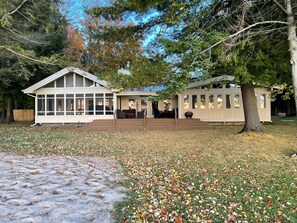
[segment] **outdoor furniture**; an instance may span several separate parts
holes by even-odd
[[[144,118],[144,114],[145,110],[141,110],[143,111],[137,112],[137,118]]]
[[[135,118],[136,114],[136,110],[134,109],[126,109],[122,111],[125,112],[126,116],[124,117],[129,118]]]
[[[117,110],[117,118],[120,119],[125,119],[126,117],[126,113],[118,109]]]
[[[194,113],[190,111],[186,111],[188,112],[185,112],[185,116],[188,120],[188,118],[192,118],[193,114]]]

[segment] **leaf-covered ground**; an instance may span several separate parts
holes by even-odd
[[[128,181],[124,184],[128,189],[129,199],[119,204],[117,208],[118,222],[218,222],[237,223],[272,222],[297,222],[297,160],[289,156],[297,151],[297,125],[295,121],[288,123],[281,123],[265,126],[266,134],[235,134],[243,127],[239,126],[218,126],[209,131],[185,130],[176,131],[162,130],[138,131],[134,130],[118,131],[84,131],[80,128],[68,127],[30,127],[23,125],[0,125],[0,151],[21,154],[95,156],[115,158],[124,166]]]

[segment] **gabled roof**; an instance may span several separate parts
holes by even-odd
[[[186,87],[187,89],[192,88],[194,88],[204,86],[211,84],[218,83],[222,81],[234,81],[235,77],[233,76],[227,75],[224,75],[220,76],[208,79],[203,81],[199,81],[191,83]]]
[[[31,86],[23,90],[22,91],[27,94],[32,93],[36,90],[43,87],[52,82],[67,74],[71,72],[73,72],[93,81],[104,87],[109,88],[107,82],[103,80],[100,80],[95,76],[81,69],[73,67],[67,67],[63,69],[38,82]]]

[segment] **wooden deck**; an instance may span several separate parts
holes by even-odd
[[[207,123],[199,120],[201,119],[110,119],[108,120],[95,120],[91,123],[84,125],[81,129],[90,130],[97,130],[118,129],[191,129],[206,130],[210,130],[214,128]]]

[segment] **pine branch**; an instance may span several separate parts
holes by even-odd
[[[273,0],[273,3],[274,1],[285,14],[288,14],[286,9],[276,0]]]
[[[24,0],[17,8],[10,12],[5,16],[7,16],[11,15],[17,12],[28,0]]]
[[[247,28],[242,29],[239,31],[229,36],[222,40],[217,42],[201,52],[201,54],[206,52],[215,47],[219,45],[227,40],[231,39],[231,38],[235,37],[244,32],[251,29],[252,28],[259,25],[268,24],[281,24],[288,25],[288,22],[278,21],[264,21],[262,22],[258,22],[246,27]]]
[[[57,64],[55,64],[40,60],[36,59],[33,58],[17,52],[13,50],[12,49],[5,46],[0,46],[0,50],[1,48],[10,52],[20,57],[36,62],[41,64],[52,65],[53,65],[53,66]]]

